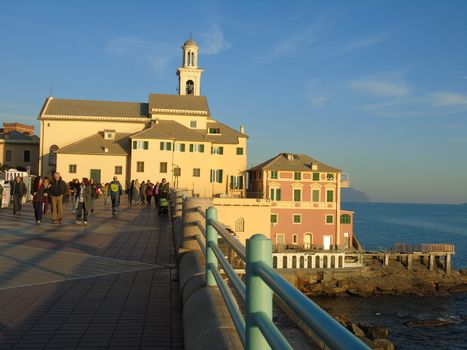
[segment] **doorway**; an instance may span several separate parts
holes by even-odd
[[[97,183],[101,183],[101,170],[99,169],[91,169],[90,172],[90,179],[92,179]]]
[[[332,236],[327,235],[323,237],[323,249],[326,250],[330,250],[331,246],[331,244]]]

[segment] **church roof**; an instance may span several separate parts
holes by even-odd
[[[105,155],[119,155],[126,156],[129,154],[130,146],[129,137],[131,133],[116,133],[114,140],[105,140],[103,131],[64,147],[58,150],[57,153],[70,154],[82,154]]]
[[[149,94],[149,112],[155,114],[184,114],[204,116],[211,116],[206,96],[183,95],[163,94],[154,94]]]
[[[238,144],[238,137],[248,137],[247,135],[243,134],[236,130],[224,124],[217,121],[207,123],[207,130],[200,131],[207,140],[214,143],[231,144]],[[220,134],[209,134],[208,131],[211,128],[220,128]]]
[[[43,115],[83,116],[100,117],[111,117],[134,118],[148,118],[148,103],[130,102],[100,101],[90,100],[62,99],[50,98],[49,102],[46,106]]]
[[[183,47],[188,46],[194,46],[198,47],[197,43],[193,40],[191,38],[189,39],[188,40],[184,42]]]
[[[341,172],[341,170],[328,165],[306,155],[302,154],[281,153],[276,156],[272,158],[253,168],[249,169],[249,171],[263,170],[282,171],[306,171],[329,172]],[[312,164],[317,166],[316,170],[312,170]]]
[[[151,126],[143,130],[132,135],[131,136],[132,139],[173,139],[185,141],[206,142],[208,141],[200,133],[181,124],[175,121],[169,120],[159,120],[159,121],[151,123]]]

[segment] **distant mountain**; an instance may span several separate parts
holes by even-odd
[[[372,200],[362,191],[356,190],[350,187],[351,188],[342,188],[341,195],[342,202],[369,202]]]

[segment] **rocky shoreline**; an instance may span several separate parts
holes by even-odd
[[[467,293],[467,269],[462,269],[458,271],[453,270],[448,273],[441,271],[429,271],[425,269],[409,270],[401,264],[394,264],[385,267],[374,265],[366,266],[362,268],[353,270],[326,270],[320,271],[306,270],[292,270],[280,273],[305,294],[309,296],[353,296],[366,297],[380,295],[437,295],[457,293]]]

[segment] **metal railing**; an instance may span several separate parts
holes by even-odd
[[[211,206],[205,212],[200,208],[196,208],[205,220],[205,227],[198,220],[197,225],[206,240],[206,246],[198,239],[206,259],[206,282],[208,286],[218,287],[223,298],[244,348],[248,350],[279,349],[293,349],[272,320],[273,300],[273,292],[282,299],[286,304],[314,333],[328,348],[337,350],[352,349],[370,349],[364,343],[302,293],[290,284],[272,269],[272,241],[262,234],[256,234],[247,239],[246,248],[235,238],[217,220],[217,210]],[[246,283],[243,282],[225,257],[218,245],[219,235],[228,244],[245,263],[246,267]],[[223,279],[219,270],[219,264],[228,277],[237,297],[236,299],[228,285]],[[237,303],[237,298],[244,306],[245,316],[244,318]]]

